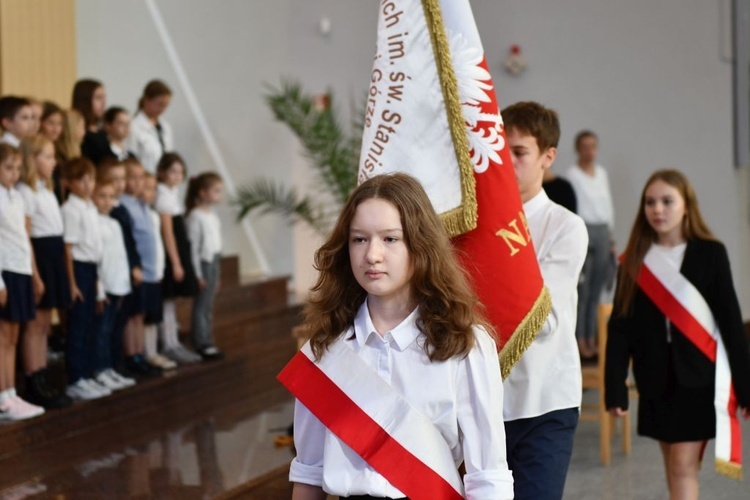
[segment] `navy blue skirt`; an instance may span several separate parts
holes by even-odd
[[[162,283],[162,291],[164,299],[171,299],[175,297],[193,297],[198,294],[199,288],[192,262],[191,250],[190,243],[188,239],[184,219],[182,215],[175,215],[172,219],[173,232],[177,248],[180,261],[184,271],[184,277],[182,281],[178,282],[174,280],[171,260],[166,255],[164,277]]]
[[[31,276],[7,271],[2,271],[2,278],[5,284],[7,291],[7,301],[5,307],[0,307],[0,319],[11,322],[23,323],[35,319],[36,313],[36,309]]]
[[[143,293],[144,315],[144,325],[160,324],[163,320],[163,307],[162,288],[161,283],[142,282],[141,286]]]
[[[45,291],[37,307],[39,309],[65,309],[69,306],[71,301],[69,279],[66,271],[65,252],[64,242],[62,236],[54,236],[50,237],[32,238],[31,241],[36,261],[37,268],[41,279],[45,287]]]

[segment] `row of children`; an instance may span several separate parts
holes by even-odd
[[[213,344],[211,308],[218,281],[218,264],[221,245],[220,221],[211,208],[222,199],[222,181],[216,173],[205,173],[190,179],[186,200],[188,215],[184,221],[178,191],[185,177],[185,162],[175,153],[163,155],[158,167],[158,177],[148,173],[136,158],[122,162],[112,157],[96,167],[87,158],[73,158],[65,164],[62,183],[69,195],[61,208],[52,190],[56,161],[54,144],[42,134],[20,140],[18,149],[4,136],[0,149],[0,323],[0,419],[16,420],[40,415],[47,408],[66,406],[74,399],[94,399],[136,383],[126,375],[151,376],[181,364],[201,359],[179,343],[174,312],[175,295],[194,295],[192,340],[204,359],[222,356]],[[64,394],[57,390],[47,378],[47,342],[53,309],[67,317],[66,365],[68,384]],[[24,328],[21,351],[26,377],[24,400],[16,394],[14,381],[16,352],[21,324]],[[171,310],[162,330],[163,357],[156,351],[157,331],[165,310]],[[9,120],[2,118],[3,129],[12,134]],[[14,120],[29,110],[19,108],[14,115]]]

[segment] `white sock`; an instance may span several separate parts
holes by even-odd
[[[174,300],[169,300],[164,302],[163,307],[162,338],[162,342],[165,349],[171,349],[176,347],[179,345],[178,332],[178,326],[176,318],[176,305]]]
[[[10,399],[12,399],[12,396],[11,389],[7,389],[5,390],[0,392],[0,404],[4,403]]]
[[[145,349],[147,358],[151,358],[157,354],[157,329],[156,325],[144,325],[145,341]]]

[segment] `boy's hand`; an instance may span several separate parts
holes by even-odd
[[[173,268],[173,275],[175,282],[179,282],[178,283],[183,281],[185,275],[183,267],[178,262]]]
[[[45,290],[45,286],[43,282],[39,276],[35,275],[32,279],[32,285],[34,296],[35,303],[38,304],[41,300],[44,294]]]
[[[80,302],[84,302],[84,298],[79,288],[74,284],[72,284],[71,287],[71,298],[73,302],[80,301]]]
[[[132,270],[131,277],[132,275],[132,280],[134,285],[140,285],[142,282],[142,271],[140,267],[136,267]]]
[[[628,410],[623,410],[622,408],[618,407],[616,408],[610,408],[609,410],[610,414],[614,417],[621,417],[626,415]]]
[[[7,288],[2,288],[4,289],[0,289],[0,307],[5,307],[5,306],[7,302]]]

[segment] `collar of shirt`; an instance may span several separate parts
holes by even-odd
[[[404,351],[418,338],[421,333],[416,323],[419,316],[419,307],[417,306],[401,323],[389,331],[384,333],[383,338],[385,338],[389,332],[399,351]],[[349,336],[347,340],[356,339],[359,349],[365,344],[371,335],[380,336],[375,328],[369,313],[367,298],[360,307],[358,312],[354,320],[354,333]]]
[[[21,141],[14,135],[11,132],[7,131],[1,137],[0,142],[4,142],[16,148],[20,147],[20,145]]]
[[[68,201],[74,205],[77,205],[83,208],[88,208],[93,206],[93,202],[82,199],[81,197],[71,192],[68,197]]]
[[[538,212],[549,202],[549,198],[544,189],[541,189],[539,193],[529,200],[523,204],[523,208],[526,216],[528,218],[532,217]]]
[[[15,187],[11,186],[11,187],[0,186],[0,195],[8,202],[14,201],[20,197],[20,194]]]

